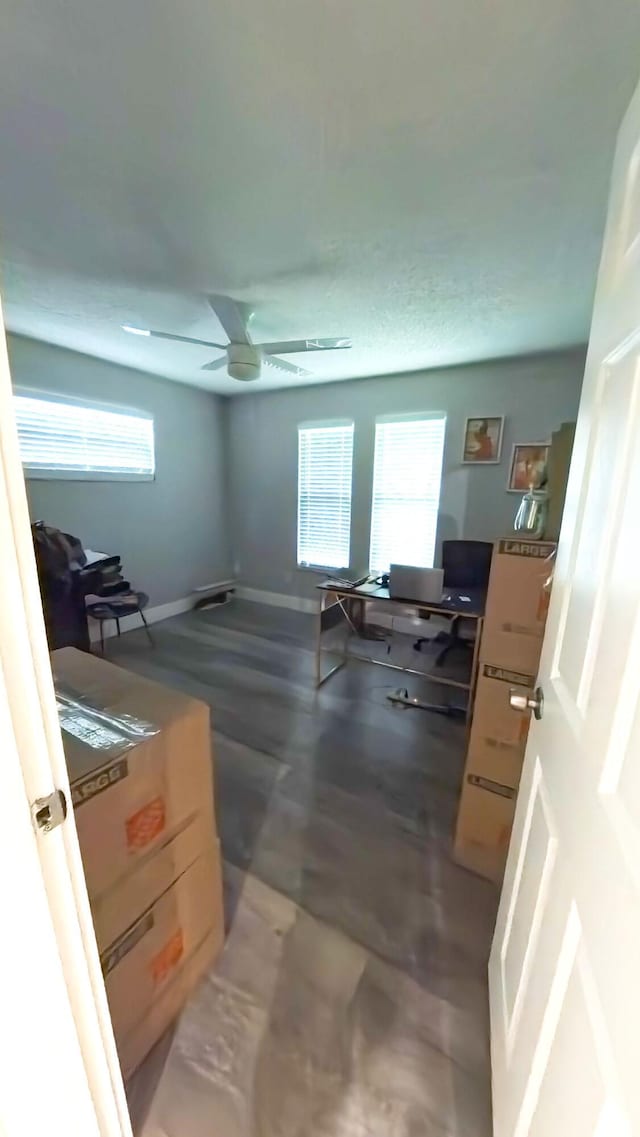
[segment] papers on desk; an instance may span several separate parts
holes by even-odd
[[[356,584],[352,582],[344,583],[340,582],[335,578],[329,578],[321,582],[319,587],[328,591],[333,589],[337,592],[353,592],[355,596],[359,596],[388,599],[388,591],[374,581],[367,581],[362,584]]]
[[[355,589],[361,590],[367,583],[369,579],[369,573],[355,580],[335,576],[327,579],[322,582],[321,586],[326,588],[333,587],[340,590]]]

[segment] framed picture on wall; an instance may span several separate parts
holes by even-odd
[[[548,443],[529,443],[525,444],[515,444],[513,448],[507,486],[508,492],[527,493],[532,485],[535,490],[542,485],[546,477],[546,470],[549,451],[550,447]]]
[[[504,421],[504,417],[470,417],[466,419],[462,463],[467,464],[496,464],[500,462]]]

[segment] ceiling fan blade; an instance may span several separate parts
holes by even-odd
[[[174,334],[151,330],[148,333],[152,337],[210,347],[219,348],[226,351],[226,345],[219,344],[212,341],[205,341],[200,339]]]
[[[285,360],[267,354],[263,356],[263,362],[268,366],[274,369],[295,374],[299,376],[306,376],[312,373]]]
[[[202,366],[202,370],[214,371],[226,368],[228,364],[228,360],[226,354],[220,358],[212,361]]]
[[[208,298],[209,303],[232,343],[252,345],[252,341],[248,332],[248,325],[252,315],[250,306],[237,301],[225,295],[219,294],[210,294]]]
[[[348,338],[321,338],[275,342],[256,345],[264,352],[269,353],[286,354],[302,352],[347,349],[352,348],[352,341]]]

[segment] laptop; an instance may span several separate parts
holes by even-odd
[[[442,600],[444,584],[444,570],[437,568],[426,568],[403,565],[391,564],[389,576],[389,593],[391,598],[426,603],[438,603]]]

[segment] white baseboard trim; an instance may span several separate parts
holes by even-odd
[[[143,610],[148,624],[153,624],[190,610],[194,607],[193,597],[186,597]],[[139,613],[133,613],[120,618],[121,633],[144,627]],[[89,617],[90,643],[100,642],[100,626],[98,621]],[[117,635],[117,628],[115,620],[106,620],[104,624],[104,639],[110,638]],[[104,602],[109,603],[106,597]]]
[[[436,616],[426,625],[409,606],[400,609],[397,615],[383,606],[377,607],[371,603],[368,607],[368,619],[370,623],[408,634],[434,634],[442,627],[448,627],[448,622]],[[254,602],[311,614],[317,614],[319,606],[318,600],[262,590],[229,582],[235,597]],[[154,624],[190,610],[194,609],[194,599],[192,595],[144,610],[148,624]],[[139,614],[134,613],[121,618],[120,623],[122,633],[143,627]],[[90,643],[100,642],[100,629],[98,621],[89,618]],[[117,628],[114,620],[107,620],[104,625],[104,638],[107,639],[117,635]]]
[[[266,591],[240,585],[234,589],[234,595],[238,598],[307,613],[317,613],[319,605],[317,600]]]
[[[195,586],[192,591],[197,595],[210,593],[214,594],[218,591],[235,588],[237,582],[235,578],[227,578],[223,580],[203,585]]]
[[[376,607],[374,602],[367,605],[367,618],[369,623],[417,637],[423,635],[430,637],[449,627],[449,621],[434,614],[429,622],[425,622],[410,605],[399,607],[396,612],[383,605]],[[297,611],[314,614],[318,612],[319,605],[318,600],[309,599],[286,594],[280,594],[240,585],[234,588],[234,595],[238,598]]]

